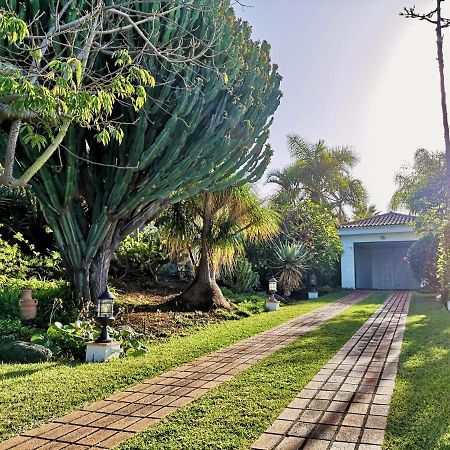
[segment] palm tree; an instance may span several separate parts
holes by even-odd
[[[276,212],[263,206],[262,202],[252,191],[248,185],[240,187],[232,187],[220,192],[205,192],[171,207],[165,218],[164,235],[166,236],[168,248],[172,253],[187,252],[193,261],[196,268],[196,275],[193,282],[179,298],[188,307],[199,309],[208,309],[214,305],[218,307],[231,308],[230,304],[224,297],[216,281],[216,274],[221,267],[231,267],[238,256],[244,253],[244,244],[250,242],[259,242],[269,239],[277,233],[279,228],[279,217]]]
[[[353,218],[353,220],[363,219],[372,217],[376,215],[380,214],[380,212],[377,208],[375,204],[369,204],[363,203],[355,208]]]
[[[351,172],[358,162],[358,157],[349,147],[328,147],[323,140],[313,144],[306,141],[296,134],[288,136],[289,150],[294,162],[282,170],[271,172],[268,177],[268,182],[277,184],[279,188],[273,200],[278,206],[295,206],[300,200],[309,199],[316,203],[326,206],[335,214],[341,222],[346,220],[347,216],[345,210],[348,206],[354,209],[359,205],[367,202],[367,193],[361,181],[353,177]]]

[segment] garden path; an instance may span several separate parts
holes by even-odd
[[[166,373],[92,404],[37,428],[28,431],[19,436],[0,443],[0,449],[29,450],[37,449],[44,450],[77,450],[113,448],[140,431],[144,430],[181,407],[188,404],[271,354],[341,313],[346,309],[368,297],[371,292],[355,292],[343,298],[283,324],[191,362]]]
[[[398,363],[411,295],[407,292],[397,292],[392,294],[367,322],[353,336],[286,408],[260,438],[250,447],[255,450],[381,450],[387,421],[387,417],[396,376]]]

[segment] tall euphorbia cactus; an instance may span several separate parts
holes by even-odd
[[[252,42],[250,26],[235,17],[228,1],[216,0],[192,0],[187,7],[170,12],[162,19],[147,23],[152,42],[145,42],[133,27],[126,29],[130,43],[137,48],[158,43],[161,49],[165,45],[180,56],[179,61],[166,61],[163,55],[146,59],[142,63],[156,78],[156,88],[148,90],[149,99],[141,112],[135,113],[132,108],[120,106],[115,113],[125,125],[123,143],[111,141],[106,147],[96,142],[95,132],[75,126],[71,127],[61,148],[30,183],[51,228],[75,288],[86,301],[95,298],[105,287],[111,259],[116,248],[123,238],[154,217],[167,205],[205,190],[216,191],[229,186],[259,179],[267,165],[271,152],[266,143],[272,116],[280,102],[280,75],[270,61],[269,44]],[[108,5],[127,3],[127,7],[148,14],[175,2],[128,2],[109,0]],[[30,17],[38,11],[55,11],[57,0],[33,0],[26,3],[35,6],[20,14]],[[36,151],[22,142],[17,155],[18,162],[25,169],[36,157]],[[206,46],[201,58],[194,63],[189,62],[191,52],[189,36]],[[95,3],[75,0],[69,14],[82,14]],[[96,55],[99,68],[102,58],[108,58],[108,48],[114,49],[114,37],[107,35],[108,47]],[[98,40],[100,46],[106,43],[100,34]],[[24,7],[17,2],[16,11]],[[207,42],[215,42],[208,48]]]

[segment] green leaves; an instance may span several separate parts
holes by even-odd
[[[29,31],[26,23],[20,19],[13,13],[0,8],[0,38],[7,40],[9,44],[12,44],[23,41],[25,38],[29,36]]]

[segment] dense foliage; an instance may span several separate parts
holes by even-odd
[[[73,300],[71,293],[69,284],[64,281],[49,281],[32,278],[22,280],[0,276],[0,318],[20,318],[19,303],[22,290],[29,289],[33,290],[33,297],[38,300],[38,310],[37,323],[42,326],[47,326],[51,321],[58,320],[67,322],[75,319],[78,313],[79,304]]]
[[[282,223],[282,236],[285,240],[302,243],[308,254],[308,264],[311,270],[326,280],[335,269],[342,252],[342,246],[341,241],[337,232],[337,221],[326,207],[309,200],[304,200],[286,209]]]
[[[124,238],[154,218],[166,206],[205,190],[220,190],[228,186],[258,179],[267,165],[272,150],[266,145],[272,116],[279,104],[281,93],[279,89],[281,79],[275,66],[270,63],[270,44],[251,41],[251,27],[236,18],[228,0],[193,0],[176,6],[154,2],[131,3],[132,14],[146,17],[140,28],[162,52],[143,58],[142,63],[156,79],[156,87],[147,91],[148,100],[139,114],[131,105],[116,104],[113,115],[128,125],[122,127],[124,134],[121,144],[112,140],[105,146],[97,140],[98,131],[72,126],[64,138],[62,151],[53,155],[30,183],[54,236],[65,266],[77,291],[86,300],[96,297],[105,289],[110,263],[119,244]],[[131,26],[124,34],[97,34],[98,45],[121,46],[126,40],[130,53],[146,48],[146,41]],[[52,27],[60,1],[44,0],[39,5],[50,14],[41,16],[34,22],[37,28],[46,30]],[[20,168],[29,166],[36,158],[38,152],[21,138],[16,155]],[[97,79],[102,73],[101,68],[112,62],[108,52],[93,52],[91,67]],[[91,12],[89,3],[85,2],[67,10],[60,19],[61,24]],[[60,38],[73,40],[75,46],[82,44],[84,35],[75,31]],[[21,9],[28,21],[34,18],[33,9]],[[192,42],[196,43],[197,59],[191,64]],[[175,62],[164,60],[165,51],[178,58]],[[175,56],[171,48],[173,43],[179,43]],[[59,36],[53,38],[53,46],[58,44]],[[0,145],[0,153],[5,150],[3,140]],[[116,26],[117,22],[113,20],[107,27]],[[1,127],[7,130],[8,123],[4,122]]]
[[[431,289],[437,289],[439,285],[437,269],[438,263],[438,253],[439,239],[434,236],[424,236],[410,246],[407,256],[409,265],[416,279],[420,284],[423,287]]]
[[[141,230],[138,230],[131,235],[126,237],[120,244],[115,254],[111,267],[111,275],[115,280],[120,279],[131,280],[136,279],[141,280],[146,279],[153,282],[158,281],[158,271],[161,265],[168,261],[168,257],[164,247],[160,234],[160,230],[153,224],[149,224]]]

